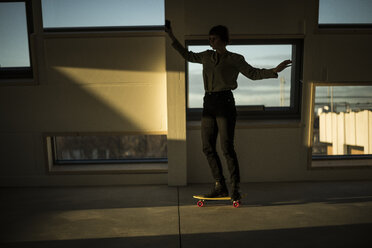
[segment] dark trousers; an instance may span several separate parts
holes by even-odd
[[[217,136],[220,135],[220,142],[223,154],[226,160],[230,174],[231,181],[239,183],[240,179],[239,166],[236,153],[234,147],[234,135],[236,120],[236,110],[234,97],[231,91],[222,91],[224,92],[206,93],[204,97],[203,112],[202,117],[201,130],[203,149],[203,151],[206,156],[214,178],[216,181],[224,179],[221,161],[217,153],[216,148]]]

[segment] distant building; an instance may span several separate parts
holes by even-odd
[[[324,112],[320,111],[318,112],[319,118],[319,141],[323,143],[327,143],[327,155],[333,155],[372,154],[372,110],[364,110],[357,112],[342,112],[338,113],[332,112]]]

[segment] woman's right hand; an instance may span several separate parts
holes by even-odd
[[[169,20],[166,20],[165,31],[171,38],[173,35],[173,34],[170,22]]]
[[[172,33],[172,29],[165,26],[165,32],[169,34],[170,36]]]

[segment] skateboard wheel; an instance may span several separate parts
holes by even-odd
[[[197,203],[198,207],[203,207],[204,205],[204,201],[199,200]]]
[[[240,206],[240,202],[238,201],[234,201],[233,204],[234,207],[237,208]]]

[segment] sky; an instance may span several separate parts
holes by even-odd
[[[80,27],[119,26],[136,26],[149,25],[153,26],[160,25],[164,25],[165,20],[164,7],[164,0],[108,0],[42,0],[43,23],[45,28],[72,27]]]
[[[372,24],[372,0],[319,0],[319,24]]]
[[[26,67],[30,66],[29,53],[29,48],[27,40],[27,26],[26,17],[25,4],[21,2],[17,2],[7,3],[0,2],[0,67]]]

